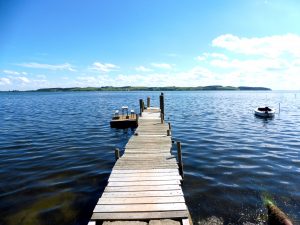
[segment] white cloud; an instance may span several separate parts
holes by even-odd
[[[74,72],[76,71],[71,64],[67,63],[61,64],[44,64],[33,62],[29,62],[31,63],[24,63],[16,64],[23,67],[39,69],[54,70],[66,70]]]
[[[20,77],[15,77],[15,80],[17,80],[21,82],[22,83],[30,83],[30,80],[26,77],[22,77],[24,76]]]
[[[27,75],[27,72],[21,72],[10,70],[3,70],[3,73],[9,75]]]
[[[270,71],[274,71],[283,70],[289,67],[290,66],[287,60],[281,59],[260,58],[257,59],[248,59],[242,60],[238,59],[228,60],[223,60],[219,59],[215,60],[211,60],[210,63],[213,66],[228,69],[232,69],[239,70],[243,72],[255,72]]]
[[[135,68],[136,71],[141,72],[148,72],[152,71],[152,70],[143,66],[139,66]]]
[[[211,58],[216,59],[220,59],[227,60],[228,58],[227,56],[221,53],[217,53],[213,52],[214,53],[206,53],[208,52],[204,53],[201,55],[196,57],[196,60],[201,61],[207,60],[207,59]]]
[[[163,63],[151,63],[151,67],[152,66],[156,68],[165,69],[172,69],[172,65],[171,64]]]
[[[7,85],[11,84],[11,80],[8,78],[7,78],[3,77],[5,78],[0,78],[0,85]]]
[[[134,74],[120,74],[113,76],[104,75],[96,76],[85,76],[77,77],[76,81],[76,85],[81,87],[90,86],[198,86],[211,84],[211,80],[214,79],[214,74],[206,68],[200,67],[195,67],[187,71],[170,73],[160,73],[150,72],[146,74],[148,75],[138,73]]]
[[[219,36],[212,41],[212,47],[218,47],[226,49],[232,52],[247,55],[261,55],[267,57],[278,57],[284,54],[289,54],[296,57],[300,57],[300,36],[295,34],[275,35],[273,36],[248,38],[235,36],[231,34],[227,34]]]
[[[94,62],[91,68],[90,66],[90,69],[93,70],[106,73],[109,72],[113,71],[118,69],[119,67],[115,65],[110,63],[106,63]]]
[[[215,79],[220,81],[219,83],[224,85],[243,86],[262,86],[269,87],[273,89],[289,90],[294,89],[299,89],[300,77],[300,36],[295,34],[276,35],[263,37],[254,37],[250,38],[244,37],[240,37],[230,34],[225,34],[215,38],[212,42],[212,46],[215,47],[221,48],[224,54],[214,53],[204,53],[197,58],[200,61],[206,60],[207,64],[207,68],[215,74]]]

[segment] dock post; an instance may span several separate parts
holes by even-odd
[[[182,180],[184,177],[183,168],[182,155],[181,146],[181,142],[177,141],[177,146],[178,162],[179,169],[180,175],[182,176]]]
[[[165,94],[161,93],[160,98],[160,107],[161,113],[165,114],[164,113],[164,95]]]
[[[145,108],[145,104],[143,99],[142,101],[142,112],[143,112]]]
[[[150,97],[147,97],[147,108],[151,107],[150,106]]]
[[[170,130],[167,130],[167,136],[170,136]]]
[[[119,148],[116,148],[115,151],[115,158],[117,161],[120,157],[120,152]]]
[[[171,124],[172,123],[168,122],[169,130],[171,130]]]
[[[139,118],[139,114],[136,114],[136,124],[138,125]]]
[[[162,113],[160,113],[161,122],[163,125],[164,121],[164,114]]]
[[[142,110],[143,104],[143,99],[139,99],[140,111],[140,116],[142,116],[143,108]]]

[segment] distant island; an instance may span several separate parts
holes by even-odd
[[[135,86],[131,86],[115,87],[111,86],[97,87],[82,87],[60,88],[45,88],[34,90],[32,91],[39,92],[56,92],[77,91],[211,91],[218,91],[218,90],[222,91],[226,90],[231,91],[242,91],[246,90],[251,91],[271,91],[271,89],[270,88],[262,87],[254,87],[242,86],[238,87],[228,86],[214,85],[209,86],[187,87],[166,86],[168,87],[153,87]]]
[[[1,92],[62,92],[85,91],[271,91],[272,89],[264,87],[255,87],[241,86],[237,87],[229,86],[213,85],[208,86],[188,87],[187,87],[165,86],[167,87],[156,87],[134,86],[129,86],[115,87],[111,86],[95,87],[81,87],[59,88],[61,87],[53,88],[43,88],[35,90],[20,91],[18,90],[0,91]]]

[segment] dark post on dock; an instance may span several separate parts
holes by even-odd
[[[161,93],[160,98],[160,109],[162,114],[164,114],[164,95],[165,94]]]
[[[150,100],[147,99],[147,108],[144,108],[143,100],[140,98],[140,114],[138,127],[125,146],[124,155],[120,155],[119,149],[115,148],[115,156],[116,162],[112,170],[106,187],[95,207],[89,225],[99,225],[106,221],[118,221],[118,225],[123,221],[142,221],[151,224],[162,224],[165,222],[156,220],[168,219],[175,220],[174,222],[183,225],[191,225],[192,221],[189,218],[189,213],[185,201],[181,185],[183,178],[183,167],[181,149],[181,143],[177,142],[177,154],[178,163],[171,151],[172,147],[172,135],[170,123],[165,123],[163,119],[165,114],[164,107],[164,97],[163,93],[159,96],[160,102],[160,107],[150,107]]]
[[[142,116],[143,108],[143,99],[141,99],[139,100],[140,110],[140,116]]]
[[[150,97],[147,97],[147,108],[150,108]]]

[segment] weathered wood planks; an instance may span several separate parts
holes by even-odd
[[[167,132],[169,125],[161,122],[160,114],[160,109],[152,107],[144,110],[139,121],[139,126],[135,132],[136,135],[132,136],[125,147],[125,153],[117,161],[114,166],[105,189],[95,208],[91,219],[95,221],[100,220],[131,220],[170,219],[180,219],[187,225],[188,224],[188,210],[186,205],[181,187],[182,178],[179,173],[177,161],[175,156],[171,155],[171,146],[172,148],[171,136],[167,136]]]
[[[168,219],[184,218],[188,218],[188,213],[187,209],[182,211],[170,211],[150,212],[135,212],[117,213],[119,212],[111,213],[100,213],[94,212],[91,219],[94,220],[140,220],[159,219],[163,219],[170,218]]]

